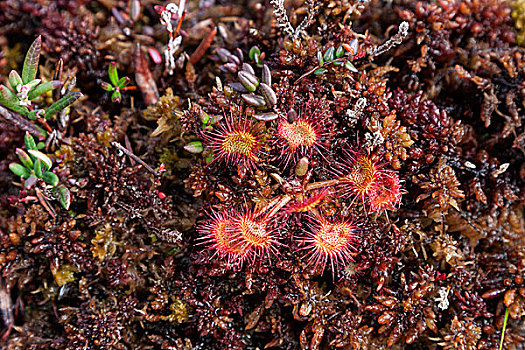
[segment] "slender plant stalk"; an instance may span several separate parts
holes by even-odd
[[[502,350],[503,346],[505,333],[508,320],[509,311],[508,306],[505,311],[504,322],[502,330],[501,338],[500,343],[499,350]]]

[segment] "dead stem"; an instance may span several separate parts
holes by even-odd
[[[111,142],[111,145],[115,147],[140,164],[147,170],[154,175],[156,176],[160,175],[154,169],[147,164],[141,159],[130,151],[121,145],[117,142]]]

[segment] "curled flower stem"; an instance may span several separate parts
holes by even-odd
[[[284,196],[280,198],[278,197],[266,205],[261,211],[261,213],[265,212],[267,210],[271,209],[265,216],[264,214],[264,219],[268,219],[272,217],[277,214],[277,212],[281,209],[291,200],[291,196],[287,195]]]
[[[310,191],[315,189],[333,186],[339,183],[339,179],[334,179],[330,180],[318,182],[315,182],[307,185],[306,187],[306,191]]]

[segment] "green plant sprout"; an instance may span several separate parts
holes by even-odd
[[[121,99],[121,91],[129,90],[133,90],[137,87],[133,86],[127,86],[131,80],[127,77],[119,78],[116,66],[116,62],[111,62],[108,68],[108,72],[111,83],[103,82],[101,83],[101,87],[105,90],[109,92],[113,92],[111,98],[112,102],[120,103]]]
[[[41,36],[39,36],[31,45],[26,55],[21,76],[13,69],[8,76],[9,87],[3,84],[0,85],[0,103],[11,110],[28,117],[33,120],[42,118],[47,120],[62,110],[70,105],[83,95],[79,92],[72,92],[64,96],[47,108],[40,108],[31,102],[46,93],[63,85],[63,81],[57,80],[41,83],[41,79],[36,79],[41,48]]]
[[[333,64],[334,65],[343,65],[348,70],[355,73],[359,71],[357,69],[353,64],[350,59],[355,56],[358,52],[358,42],[356,38],[348,44],[345,43],[336,48],[330,47],[323,53],[319,50],[317,56],[318,61],[318,65],[301,76],[296,82],[300,81],[307,76],[313,73],[315,75],[320,75],[324,74],[327,70],[326,66]]]
[[[51,172],[52,162],[50,158],[38,150],[44,147],[43,143],[36,144],[34,139],[27,131],[24,140],[27,152],[20,148],[16,148],[15,152],[19,159],[21,164],[12,162],[8,168],[16,175],[21,177],[24,181],[24,188],[29,189],[35,185],[40,179],[46,184],[52,186],[53,190],[52,193],[59,201],[62,206],[67,210],[70,204],[70,194],[68,189],[64,186],[59,184],[59,178],[55,173]]]
[[[500,342],[499,350],[502,350],[504,341],[506,328],[508,320],[509,313],[509,309],[508,306],[505,310],[504,320],[504,324],[503,324],[501,337]]]

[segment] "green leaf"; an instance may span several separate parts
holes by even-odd
[[[69,190],[64,185],[60,185],[57,189],[59,201],[63,208],[67,210],[69,209],[71,201],[71,196]]]
[[[318,51],[317,53],[317,57],[319,62],[319,66],[322,67],[324,65],[324,61],[323,56],[321,52],[322,51]]]
[[[344,65],[346,69],[350,70],[351,72],[355,72],[357,73],[358,71],[354,65],[349,61],[346,61]]]
[[[331,47],[327,49],[323,57],[324,59],[324,61],[332,61],[334,58],[335,48],[333,47]]]
[[[51,160],[48,156],[37,150],[28,150],[28,153],[35,157],[36,159],[40,159],[45,167],[45,170],[49,170],[50,169],[52,165],[52,161]]]
[[[36,159],[33,169],[34,173],[37,178],[42,178],[43,174],[42,166],[42,162],[40,159]]]
[[[12,70],[9,75],[9,82],[13,90],[16,91],[17,86],[19,85],[23,85],[22,79],[21,78],[18,73],[14,70]]]
[[[254,59],[257,65],[260,66],[261,62],[262,62],[262,58],[260,54],[259,53],[255,53],[254,55]]]
[[[35,79],[31,81],[25,84],[25,85],[28,89],[28,91],[32,90],[33,89],[39,85],[41,81],[41,79]]]
[[[344,46],[339,46],[336,51],[335,54],[337,58],[340,58],[344,56],[345,51],[343,47]]]
[[[15,150],[15,154],[17,155],[21,162],[26,168],[31,169],[33,168],[33,161],[29,155],[23,150],[19,148],[16,148]]]
[[[344,63],[341,61],[334,61],[333,64],[339,66],[337,65],[341,65]]]
[[[313,73],[316,75],[320,75],[326,72],[328,70],[325,68],[320,68],[316,69]]]
[[[117,87],[121,89],[128,85],[130,81],[131,80],[127,77],[124,77],[120,79],[117,84]]]
[[[16,93],[4,85],[2,85],[4,84],[0,85],[0,93],[3,98],[9,103],[13,104],[18,105],[20,100],[19,99]]]
[[[25,167],[17,163],[11,163],[10,165],[9,163],[9,168],[14,174],[23,178],[24,179],[28,178],[31,174],[31,171],[30,171]]]
[[[212,119],[206,112],[202,111],[202,113],[200,117],[203,124],[203,126],[208,126],[206,125],[211,124]]]
[[[184,149],[189,152],[195,154],[201,153],[203,150],[203,146],[201,142],[199,141],[193,141],[195,142],[191,142],[184,146]]]
[[[260,50],[257,46],[253,46],[249,51],[249,56],[250,60],[255,60],[255,55],[260,55]]]
[[[19,100],[17,96],[9,89],[3,85],[0,85],[0,104],[1,104],[15,112],[19,113],[23,115],[27,115],[29,112],[28,108],[25,106],[19,105]],[[14,95],[15,101],[13,101],[13,97]]]
[[[45,140],[48,136],[48,132],[38,125],[34,125],[39,131],[41,136],[39,136],[39,140]],[[44,147],[38,147],[38,149],[42,149]]]
[[[40,54],[41,48],[41,36],[38,36],[32,44],[29,49],[26,55],[23,66],[22,75],[22,80],[24,84],[26,84],[31,81],[35,79],[37,72]]]
[[[37,150],[38,148],[32,135],[29,134],[29,132],[26,132],[24,139],[25,146],[27,150]]]
[[[57,101],[49,107],[47,108],[46,113],[44,118],[47,120],[48,119],[54,115],[58,113],[65,108],[70,105],[83,95],[79,92],[74,92],[68,94]]]
[[[101,82],[100,84],[102,88],[106,91],[109,91],[110,92],[115,90],[115,88],[110,84],[106,82]]]
[[[40,150],[44,148],[45,147],[45,143],[43,142],[39,142],[37,145],[37,149]]]
[[[113,92],[111,98],[112,102],[120,103],[121,99],[121,95],[120,91],[117,90]]]
[[[43,180],[48,184],[54,186],[58,185],[59,181],[59,179],[57,175],[51,172],[47,171],[42,174],[42,176]]]
[[[52,90],[61,86],[62,86],[63,82],[58,80],[53,80],[55,81],[51,81],[44,83],[29,91],[28,96],[28,100],[32,100]]]
[[[116,66],[116,62],[111,62],[108,68],[108,72],[111,83],[115,86],[118,86],[118,80],[119,82],[118,74]]]

